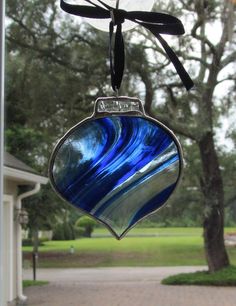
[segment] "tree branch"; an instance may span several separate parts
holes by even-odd
[[[196,12],[195,11],[195,9],[191,8],[191,4],[187,3],[186,4],[183,0],[179,0],[180,3],[182,4],[183,8],[187,10],[188,11]]]
[[[83,70],[78,67],[75,67],[75,65],[71,65],[71,63],[63,60],[59,58],[55,55],[54,50],[50,49],[42,49],[37,46],[30,45],[12,38],[7,35],[6,38],[9,41],[16,44],[22,48],[23,48],[36,51],[37,52],[43,57],[45,57],[49,58],[54,62],[68,68],[69,69],[75,72],[79,73],[84,72]]]
[[[23,22],[12,15],[8,15],[9,19],[10,18],[22,28],[25,30],[34,41],[36,44],[36,40],[37,41],[35,36],[35,32],[34,32],[26,26]]]
[[[159,114],[157,116],[156,112],[151,112],[150,115],[162,123],[163,123],[169,128],[173,131],[188,138],[189,138],[194,141],[198,141],[199,139],[195,128],[190,127],[189,124],[185,124],[176,120],[174,120],[167,115]]]
[[[213,104],[212,99],[214,90],[217,84],[217,79],[219,72],[226,66],[223,66],[223,62],[226,64],[230,62],[234,57],[236,53],[235,50],[230,56],[226,57],[225,62],[221,60],[224,53],[227,42],[229,41],[228,28],[232,18],[233,11],[230,3],[225,1],[224,15],[222,19],[223,25],[222,33],[221,38],[219,42],[216,46],[211,65],[210,72],[208,77],[206,89],[203,95],[203,99],[206,107],[205,110],[209,112],[210,116],[211,119],[212,117],[212,106]],[[212,121],[211,124],[212,126]]]
[[[231,75],[227,77],[218,81],[217,80],[217,85],[218,85],[226,81],[232,81],[236,82],[236,76]]]
[[[212,53],[213,54],[217,53],[216,52],[214,45],[208,40],[206,36],[204,36],[197,34],[197,32],[198,28],[202,26],[203,22],[203,18],[202,16],[200,17],[199,15],[199,18],[196,22],[193,28],[192,29],[191,33],[194,38],[202,42],[208,46]]]
[[[86,39],[82,36],[77,33],[74,33],[65,40],[60,34],[61,33],[56,33],[56,34],[58,37],[62,42],[63,43],[58,44],[58,48],[69,44],[75,40],[77,40],[76,39],[89,45],[90,46],[94,46],[90,41]],[[45,37],[45,34],[40,34],[42,33],[35,32],[31,29],[28,28],[22,21],[23,20],[18,19],[12,15],[9,14],[8,17],[10,18],[17,24],[22,28],[26,31],[25,32],[29,34],[33,39],[35,44],[37,43],[37,41],[36,36]],[[46,27],[49,37],[52,33],[52,31],[50,31],[50,27]],[[54,22],[53,21],[55,17],[54,15],[52,21],[52,17],[50,20],[50,23]]]
[[[210,64],[206,62],[203,58],[201,58],[194,56],[187,56],[189,55],[183,57],[185,58],[183,59],[187,60],[191,60],[196,61],[200,63],[205,67],[209,69],[210,68]]]
[[[224,68],[229,64],[236,61],[236,51],[234,51],[224,59],[222,60],[221,64],[222,68]]]

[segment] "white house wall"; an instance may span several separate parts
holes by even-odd
[[[4,181],[4,195],[11,195],[12,197],[12,194],[15,198],[16,199],[18,191],[18,187],[17,182],[5,178]]]
[[[8,260],[11,264],[7,265],[8,270],[7,274],[11,275],[10,280],[10,285],[8,282],[9,287],[6,291],[11,293],[10,296],[11,300],[9,301],[14,301],[17,297],[17,260],[16,262],[17,254],[16,244],[17,230],[17,225],[14,219],[14,212],[18,191],[18,187],[16,182],[5,179],[4,182],[4,210],[8,211],[6,219],[7,227],[6,231],[4,231],[4,235],[7,239],[11,240],[10,245],[11,243],[11,249]]]
[[[36,184],[46,184],[48,180],[47,178],[17,170],[4,167],[4,205],[3,203],[4,211],[4,239],[5,237],[4,246],[5,251],[4,254],[4,286],[5,302],[5,306],[15,305],[15,302],[18,297],[22,298],[21,289],[22,282],[21,281],[22,276],[21,269],[17,268],[17,259],[19,260],[21,249],[21,243],[17,249],[17,239],[19,231],[19,226],[16,221],[14,217],[15,211],[17,204],[18,192],[19,194],[18,185],[31,185],[36,186]],[[6,304],[6,300],[11,303]],[[17,276],[17,270],[20,273]]]
[[[14,247],[14,206],[13,204],[14,200],[12,196],[4,195],[3,210],[3,214],[4,218],[3,221],[4,237],[5,237],[3,245],[4,245],[3,257],[4,267],[3,265],[4,287],[4,301],[5,305],[4,306],[11,302],[15,300],[16,294],[15,290],[14,271],[15,266],[14,261],[16,251]]]

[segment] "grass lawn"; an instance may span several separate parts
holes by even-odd
[[[23,280],[23,288],[25,288],[33,286],[41,286],[49,284],[49,282],[47,281],[37,281],[27,280]]]
[[[230,267],[229,267],[214,273],[204,272],[187,273],[175,275],[168,277],[163,280],[162,279],[162,284],[169,285],[194,285],[215,286],[236,286],[236,267],[232,266]]]
[[[177,227],[179,228],[144,228],[136,227],[132,229],[131,229],[127,235],[128,237],[139,236],[191,236],[189,235],[196,236],[200,236],[202,233],[202,228],[188,228],[188,230],[186,230],[186,228]],[[94,232],[93,233],[93,237],[106,236],[112,236],[108,229],[104,228],[106,227],[102,227],[100,228],[96,228]]]
[[[190,228],[182,227],[177,227],[157,228],[159,227],[153,228],[147,228],[135,227],[128,232],[127,237],[140,236],[201,236],[203,232],[203,228],[189,227]],[[104,236],[112,236],[108,229],[105,227],[101,227],[99,228],[95,228],[95,230],[93,233],[93,237]],[[232,232],[236,233],[236,228],[225,228],[225,233],[232,233]]]
[[[137,228],[132,231],[137,233],[141,231],[148,233],[158,233],[158,236],[148,237],[128,237],[118,241],[112,237],[94,238],[86,238],[73,241],[54,241],[46,242],[44,246],[40,247],[39,262],[39,267],[50,267],[54,268],[67,267],[97,267],[120,266],[164,266],[199,265],[206,265],[203,248],[202,230],[198,228],[197,229],[191,228],[184,228],[148,229],[143,229]],[[230,247],[229,252],[232,264],[236,265],[236,248]],[[24,258],[30,260],[31,247],[24,247]],[[74,254],[70,254],[70,247],[73,246],[75,250]],[[227,232],[232,232],[236,229],[227,229]]]

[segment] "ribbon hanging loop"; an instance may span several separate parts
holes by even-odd
[[[177,35],[183,35],[185,32],[182,22],[177,18],[169,14],[154,12],[131,11],[127,11],[111,7],[100,0],[96,0],[103,6],[96,5],[92,0],[83,0],[94,6],[79,5],[75,5],[67,3],[63,0],[61,0],[60,5],[62,10],[70,14],[86,18],[107,19],[111,19],[110,26],[109,25],[110,39],[110,64],[111,82],[113,90],[116,91],[120,88],[123,76],[124,70],[125,55],[124,48],[124,42],[122,32],[122,24],[126,19],[142,26],[152,33],[158,40],[175,68],[177,73],[185,86],[186,90],[189,90],[195,85],[174,51],[160,34]],[[116,26],[115,41],[113,48],[113,38],[114,26]]]

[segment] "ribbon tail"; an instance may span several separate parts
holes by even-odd
[[[113,90],[116,91],[115,78],[114,66],[113,59],[113,50],[112,43],[114,28],[113,22],[110,22],[109,27],[109,49],[110,65],[111,82],[111,83]]]
[[[120,24],[118,24],[115,38],[114,55],[114,64],[115,72],[116,78],[115,76],[116,84],[117,89],[119,89],[121,85],[123,77],[124,69],[125,57],[124,46],[124,42],[122,32],[122,25]]]
[[[156,31],[156,27],[150,24],[135,21],[138,23],[143,26],[147,29],[153,34],[155,35],[155,36],[161,44],[163,48],[168,56],[170,60],[174,66],[179,76],[187,91],[189,91],[194,85],[194,84],[191,78],[180,61],[175,53],[172,49],[160,34]]]
[[[170,47],[167,43],[162,37],[161,35],[156,33],[155,35],[159,41],[166,52],[171,61],[175,68],[178,74],[184,85],[188,92],[194,85],[194,84],[192,80],[182,64],[175,53]]]
[[[113,45],[113,38],[114,26],[113,22],[110,22],[110,40],[109,45],[110,63],[111,83],[113,90],[116,91],[120,88],[122,82],[124,70],[125,55],[124,48],[124,42],[122,32],[122,28],[121,24],[118,24],[115,36],[114,48]]]

